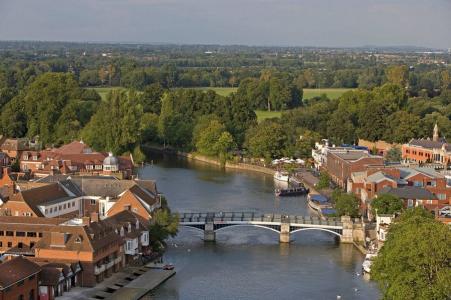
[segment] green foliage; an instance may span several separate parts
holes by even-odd
[[[372,279],[377,281],[383,293],[383,299],[447,299],[451,293],[451,271],[450,267],[451,255],[450,249],[451,245],[451,233],[448,226],[434,220],[429,213],[420,208],[409,209],[397,220],[391,224],[387,239],[372,266]]]
[[[329,188],[331,179],[327,172],[321,172],[320,175],[318,183],[316,184],[316,188],[321,189]]]
[[[403,207],[403,203],[401,199],[399,197],[389,194],[380,194],[382,195],[378,195],[378,197],[373,199],[371,203],[371,207],[373,212],[373,215],[379,214],[393,214],[401,211]]]
[[[402,157],[402,154],[400,149],[398,148],[400,147],[394,147],[389,150],[388,150],[386,154],[385,159],[390,162],[397,162],[401,161]]]
[[[108,95],[106,100],[101,103],[97,111],[93,116],[91,120],[83,130],[82,135],[84,140],[95,149],[111,151],[114,153],[122,153],[133,149],[136,143],[140,142],[141,124],[141,118],[143,113],[141,104],[136,104],[137,100],[137,96],[134,92],[116,91],[111,91]]]
[[[179,216],[171,213],[170,209],[166,207],[162,207],[153,214],[152,221],[149,230],[150,241],[152,245],[154,251],[161,252],[163,251],[166,244],[165,241],[167,238],[176,236],[178,230]]]
[[[357,199],[355,195],[341,192],[340,190],[335,190],[332,197],[335,203],[335,208],[338,216],[345,216],[343,215],[354,217],[358,217],[359,215],[359,200]]]
[[[246,139],[245,146],[248,150],[251,155],[255,157],[262,157],[269,161],[273,158],[280,157],[284,155],[283,151],[285,148],[288,139],[285,132],[280,124],[276,122],[270,120],[266,120],[259,124],[254,127],[250,128],[246,134]]]

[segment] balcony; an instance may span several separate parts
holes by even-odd
[[[111,261],[106,264],[106,269],[108,269],[114,266],[115,262],[114,260]]]
[[[118,264],[122,261],[122,257],[120,256],[115,259],[114,260],[114,264]]]
[[[102,264],[100,267],[96,266],[95,266],[94,270],[94,274],[97,275],[98,275],[103,272],[104,272],[106,268],[105,269],[105,264]]]

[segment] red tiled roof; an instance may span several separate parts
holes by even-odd
[[[37,273],[40,271],[40,267],[36,264],[20,256],[8,261],[0,264],[0,289],[6,288],[17,282]]]

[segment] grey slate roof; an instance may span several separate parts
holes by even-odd
[[[435,149],[442,148],[443,144],[446,144],[446,141],[436,141],[424,139],[413,139],[408,143],[411,145],[425,148],[430,149]]]
[[[389,187],[388,186],[383,188],[378,192],[378,195],[385,194],[390,194],[398,197],[402,199],[411,199],[428,200],[432,200],[437,199],[435,195],[431,192],[423,188],[419,187],[408,186],[395,188]]]

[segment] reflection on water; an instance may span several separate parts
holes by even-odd
[[[279,237],[277,233],[263,228],[247,227],[229,227],[216,232],[217,243],[206,244],[202,241],[203,233],[192,228],[181,228],[177,237],[169,241],[169,247],[164,259],[176,265],[177,274],[150,294],[152,299],[336,299],[338,294],[344,299],[377,299],[379,294],[373,282],[365,281],[361,275],[361,264],[364,258],[353,246],[336,243],[334,235],[319,231],[303,231],[293,234],[291,244],[278,244]],[[171,208],[175,211],[252,211],[263,213],[280,213],[306,215],[310,214],[305,197],[278,198],[274,196],[274,181],[272,176],[246,172],[224,171],[212,166],[171,158],[168,158],[153,166],[147,166],[139,171],[140,178],[156,179],[159,190],[167,196]]]

